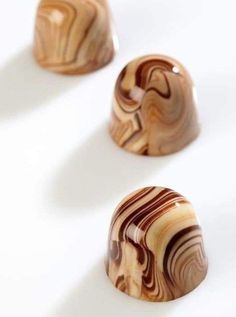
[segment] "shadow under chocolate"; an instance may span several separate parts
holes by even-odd
[[[154,173],[156,173],[166,167],[174,155],[163,157],[147,157],[135,155],[124,151],[115,144],[109,134],[107,122],[101,126],[87,139],[83,145],[78,148],[59,170],[56,175],[52,185],[52,191],[50,194],[50,198],[55,204],[66,208],[66,213],[71,212],[81,212],[80,207],[86,207],[86,213],[94,209],[91,207],[96,207],[110,201],[119,199],[121,194],[126,195],[144,184],[147,179]]]
[[[39,67],[35,61],[33,55],[32,48],[28,46],[21,51],[1,68],[0,69],[0,119],[7,119],[33,110],[54,98],[62,94],[69,89],[78,84],[78,77],[74,77],[64,76],[49,72]]]
[[[55,312],[51,317],[74,317],[78,316],[89,317],[95,316],[112,317],[130,316],[143,317],[147,316],[150,317],[154,317],[158,316],[165,317],[169,316],[170,312],[173,312],[176,308],[178,301],[166,303],[155,303],[140,301],[130,297],[117,290],[113,287],[105,273],[103,260],[100,260],[94,268],[89,273],[85,278],[65,299],[63,304],[57,308]]]

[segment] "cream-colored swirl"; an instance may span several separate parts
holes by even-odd
[[[131,296],[141,299],[152,301],[169,301],[180,297],[188,293],[198,286],[203,280],[207,273],[208,264],[204,249],[202,234],[197,218],[192,206],[184,197],[170,189],[158,187],[150,187],[139,190],[125,198],[117,208],[113,216],[111,224],[108,246],[107,267],[107,273],[112,282],[117,288]]]
[[[136,59],[128,64],[122,71],[117,80],[114,95],[111,129],[111,135],[117,144],[127,150],[136,153],[146,155],[163,155],[172,153],[181,149],[195,139],[199,133],[199,128],[196,110],[196,101],[193,84],[189,74],[181,64],[175,60],[166,56],[156,55],[151,55]]]

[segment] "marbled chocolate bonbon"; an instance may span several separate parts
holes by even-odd
[[[201,227],[199,225],[198,220],[191,204],[181,195],[169,189],[158,187],[149,187],[137,191],[128,196],[120,203],[115,212],[112,219],[108,245],[107,268],[107,274],[115,287],[133,297],[144,300],[159,302],[174,300],[188,293],[194,289],[203,281],[207,274],[208,264],[204,249]]]
[[[37,14],[35,31],[34,52],[36,59],[41,66],[50,70],[66,74],[81,74],[93,71],[106,65],[113,59],[115,52],[115,41],[116,37],[114,33],[109,10],[107,0],[41,0]]]
[[[128,64],[121,72],[116,83],[114,95],[112,119],[110,130],[113,139],[119,146],[127,150],[138,154],[154,156],[166,155],[180,150],[196,138],[200,132],[196,109],[196,97],[192,79],[184,67],[178,62],[172,58],[160,55],[151,55],[136,59]]]

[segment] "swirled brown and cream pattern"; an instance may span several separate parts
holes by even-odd
[[[158,187],[149,187],[136,191],[124,199],[117,208],[112,219],[108,245],[107,268],[107,274],[115,287],[133,297],[144,300],[161,302],[173,300],[182,296],[188,293],[197,287],[204,279],[207,273],[208,265],[203,243],[202,232],[195,213],[192,206],[184,197],[170,189]]]
[[[138,154],[156,156],[169,154],[180,150],[196,138],[199,133],[199,127],[196,109],[196,100],[195,92],[192,80],[186,70],[180,63],[173,59],[162,55],[151,55],[136,59],[128,64],[121,72],[116,83],[114,95],[111,128],[111,133],[112,137],[119,146],[127,150]]]
[[[90,72],[102,67],[107,64],[112,60],[115,53],[115,36],[112,24],[108,5],[106,0],[41,0],[37,14],[35,31],[34,52],[37,61],[43,67],[58,72],[68,74],[80,74]]]

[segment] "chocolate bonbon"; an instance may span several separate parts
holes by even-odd
[[[37,61],[41,66],[50,70],[66,74],[81,74],[90,72],[100,68],[106,65],[114,58],[116,38],[113,28],[107,0],[41,0],[37,13],[35,31],[34,50],[34,54]]]
[[[111,224],[108,245],[108,253],[106,263],[107,274],[114,286],[123,292],[133,297],[144,300],[157,302],[161,302],[173,300],[183,296],[197,287],[206,277],[208,266],[207,258],[205,253],[201,228],[194,210],[191,204],[181,195],[170,189],[159,187],[148,187],[136,191],[125,198],[118,206],[113,216]]]
[[[159,156],[173,153],[182,149],[196,138],[200,132],[196,108],[196,96],[194,86],[191,77],[185,68],[178,62],[170,57],[159,55],[149,55],[131,61],[121,72],[117,80],[114,93],[112,117],[110,128],[111,135],[115,142],[121,147],[127,150],[138,154],[154,156]]]

